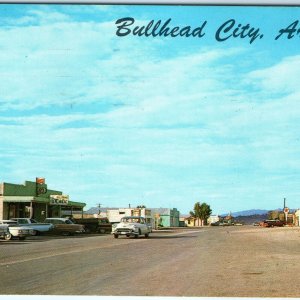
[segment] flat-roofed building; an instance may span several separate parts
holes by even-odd
[[[82,213],[86,203],[70,201],[68,194],[67,196],[61,191],[49,189],[44,178],[36,178],[35,182],[26,180],[24,184],[16,184],[4,182],[0,184],[0,219],[5,219],[27,217],[36,219],[38,221],[42,221],[48,217],[60,217],[64,215],[66,210],[72,213]]]

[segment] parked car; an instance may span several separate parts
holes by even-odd
[[[259,226],[266,227],[280,227],[284,226],[284,223],[281,221],[277,219],[278,220],[265,220],[259,224],[261,225]]]
[[[37,235],[51,231],[53,229],[53,225],[48,223],[41,223],[31,218],[11,218],[11,220],[15,221],[21,226],[30,226],[34,231],[33,230],[33,235]]]
[[[5,238],[7,240],[9,240],[13,238],[17,238],[21,240],[24,240],[27,236],[31,236],[34,235],[34,229],[28,226],[20,226],[16,221],[10,220],[2,220],[1,219],[0,224],[3,225],[7,226],[8,230],[8,233]]]
[[[76,233],[81,233],[85,232],[84,225],[78,224],[73,223],[70,219],[66,218],[49,218],[45,219],[45,222],[54,225],[53,232],[56,233],[64,235],[72,235]]]
[[[9,240],[10,234],[9,232],[8,225],[4,224],[0,224],[0,238],[2,239]]]
[[[151,231],[151,229],[146,223],[145,219],[146,218],[133,216],[134,217],[126,217],[122,218],[120,223],[119,223],[115,226],[113,226],[112,233],[114,235],[114,239],[119,237],[119,235],[124,235],[128,237],[132,236],[136,238],[140,236],[140,235],[144,235],[147,239],[148,238]]]

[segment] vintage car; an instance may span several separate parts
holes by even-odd
[[[10,233],[9,232],[8,225],[4,224],[0,224],[0,238],[2,239],[9,240]]]
[[[13,238],[17,238],[21,240],[24,240],[27,236],[31,236],[34,235],[34,229],[28,226],[20,226],[16,221],[10,220],[1,220],[0,223],[2,225],[7,226],[8,230],[8,234],[5,236],[5,240],[10,240]]]
[[[41,223],[31,218],[11,218],[11,220],[15,221],[20,226],[26,226],[31,228],[35,231],[33,231],[33,235],[38,235],[42,233],[46,233],[52,230],[53,229],[53,225],[48,223]]]
[[[283,227],[284,225],[285,224],[281,221],[277,219],[278,220],[265,220],[259,224],[261,225],[259,226],[266,227]]]
[[[114,238],[118,238],[120,234],[121,235],[124,235],[128,237],[132,236],[136,238],[140,236],[140,235],[144,235],[147,239],[148,238],[151,231],[151,229],[146,223],[145,218],[141,217],[131,216],[133,217],[122,217],[121,222],[114,226],[113,225],[112,232],[113,236],[114,234]]]
[[[81,233],[85,232],[84,225],[78,224],[73,223],[70,219],[66,218],[47,218],[46,220],[45,218],[45,223],[48,223],[53,224],[54,227],[52,231],[54,233],[56,233],[64,235],[72,235],[76,233]]]

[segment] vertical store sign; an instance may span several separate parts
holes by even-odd
[[[43,178],[37,177],[36,180],[36,192],[37,196],[42,195],[47,193],[47,185],[45,183],[45,178]]]

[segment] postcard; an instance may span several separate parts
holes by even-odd
[[[0,162],[0,297],[69,297],[73,296],[172,297],[236,297],[299,298],[299,274],[300,140],[299,135],[300,101],[300,6],[266,5],[177,4],[23,3],[1,3],[0,8]]]

